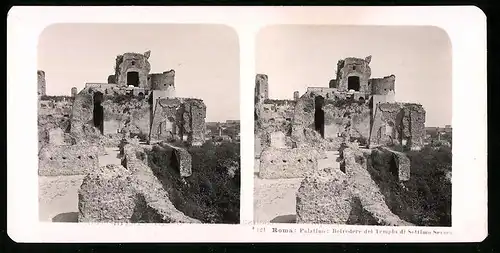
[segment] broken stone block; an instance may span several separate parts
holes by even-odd
[[[270,147],[265,149],[261,154],[260,161],[259,177],[268,179],[277,178],[295,178],[304,177],[311,172],[317,170],[319,153],[313,148],[274,148]]]
[[[65,143],[65,138],[63,130],[60,128],[53,128],[55,129],[50,129],[48,132],[48,138],[49,142],[48,143],[52,145],[64,145]]]
[[[164,157],[160,163],[160,164],[164,164],[166,168],[169,166],[173,168],[178,171],[181,177],[187,177],[191,176],[192,172],[192,158],[188,151],[182,148],[174,146],[163,141],[160,145],[156,146],[156,150],[157,158],[161,154],[165,154],[160,156]]]
[[[353,199],[348,184],[346,175],[338,169],[330,168],[326,168],[322,170],[316,171],[305,178],[302,182],[296,196],[297,223],[346,224],[351,212]]]
[[[396,166],[398,170],[398,175],[399,181],[408,181],[410,178],[411,168],[411,164],[410,160],[407,156],[406,154],[399,152],[393,151],[393,158],[395,162]]]

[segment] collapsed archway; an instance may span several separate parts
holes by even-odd
[[[324,112],[323,108],[324,102],[324,98],[321,96],[316,96],[315,99],[315,104],[314,121],[315,129],[319,134],[320,132],[321,137],[324,138]]]
[[[104,124],[104,116],[103,107],[101,104],[103,101],[103,94],[100,92],[95,92],[93,96],[93,102],[94,106],[93,111],[93,122],[95,127],[103,134]]]

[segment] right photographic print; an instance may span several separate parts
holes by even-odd
[[[261,28],[256,37],[255,109],[254,223],[281,223],[451,227],[452,127],[452,58],[451,43],[445,30],[431,26],[328,26],[306,25],[277,25]]]

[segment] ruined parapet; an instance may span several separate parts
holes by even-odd
[[[125,53],[122,55],[118,55],[116,59],[115,69],[115,73],[116,83],[119,85],[123,85],[127,86],[130,85],[143,88],[150,89],[148,79],[148,75],[151,68],[150,64],[148,60],[150,56],[150,51],[148,51],[143,54],[137,53]]]
[[[338,83],[337,87],[339,91],[347,91],[352,90],[357,91],[363,93],[371,93],[371,90],[368,84],[371,74],[371,69],[369,65],[371,61],[371,56],[369,56],[364,59],[360,58],[350,57],[338,61],[337,66],[337,74],[336,78]]]
[[[369,80],[369,83],[371,87],[371,91],[373,95],[387,95],[391,93],[395,93],[395,75],[391,75],[381,78],[373,78]]]
[[[353,200],[349,187],[346,175],[338,169],[330,168],[315,171],[304,179],[296,195],[296,201],[297,223],[333,224],[346,224],[351,214],[351,207]]]
[[[260,158],[260,164],[259,177],[267,179],[284,178],[297,178],[304,177],[311,172],[317,170],[319,153],[313,148],[290,148],[292,149],[282,148],[278,149],[274,148],[267,148],[262,151]]]
[[[170,70],[162,73],[156,73],[150,74],[148,78],[150,83],[150,86],[152,90],[161,90],[166,91],[166,97],[172,98],[175,97],[175,72],[174,70]]]
[[[255,103],[260,102],[265,100],[269,98],[268,76],[264,74],[258,74],[256,75],[255,84]]]
[[[385,198],[376,182],[374,181],[367,168],[368,162],[364,152],[351,146],[342,150],[343,163],[345,167],[345,172],[347,176],[352,195],[355,201],[353,207],[349,223],[355,225],[375,225],[398,226],[413,226],[413,224],[403,220],[393,213],[386,203]],[[359,223],[360,221],[369,222],[369,224],[363,223]]]
[[[39,164],[38,175],[43,176],[77,175],[83,175],[91,171],[99,166],[98,157],[99,150],[96,146],[76,145],[61,145],[57,146],[53,145],[45,145],[39,152]]]
[[[45,72],[41,70],[39,70],[37,71],[38,85],[38,96],[45,96],[46,94],[46,87]]]
[[[300,97],[300,95],[299,91],[294,91],[293,95],[294,99],[294,101],[297,101]]]

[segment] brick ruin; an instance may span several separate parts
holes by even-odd
[[[369,65],[371,61],[371,55],[364,59],[351,57],[338,61],[336,79],[330,80],[329,87],[308,87],[306,91],[302,96],[298,97],[298,91],[294,91],[294,100],[274,100],[268,98],[268,79],[267,75],[258,74],[256,78],[256,86],[255,90],[257,133],[263,147],[270,145],[261,136],[273,131],[281,131],[294,140],[298,146],[326,145],[336,149],[345,140],[352,141],[356,140],[363,145],[374,147],[382,145],[400,145],[417,150],[423,146],[423,140],[425,136],[425,111],[421,105],[417,104],[395,102],[395,76],[391,75],[383,78],[371,78],[371,69]]]
[[[175,175],[181,180],[191,176],[191,155],[183,146],[201,146],[205,141],[205,127],[206,107],[202,99],[177,97],[175,93],[175,70],[169,70],[162,73],[150,73],[150,51],[143,53],[127,53],[117,56],[115,63],[115,73],[107,77],[107,82],[99,83],[86,83],[84,88],[79,91],[75,86],[71,88],[70,96],[47,96],[45,92],[45,71],[38,71],[38,86],[39,176],[86,175],[79,192],[79,222],[161,222],[200,223],[200,221],[187,216],[178,207],[182,201],[177,200],[175,205],[170,200],[172,192],[164,190],[158,173],[170,170],[177,171]],[[120,147],[122,165],[99,166],[99,157],[106,153],[105,147]],[[148,154],[156,159],[161,158],[156,168],[149,167]]]
[[[326,159],[326,151],[338,151],[342,157],[345,153],[343,148],[346,144],[357,150],[361,147],[368,150],[383,148],[389,153],[388,158],[397,170],[396,177],[401,182],[409,180],[410,170],[408,157],[402,152],[392,150],[399,146],[407,150],[419,150],[424,146],[425,128],[425,111],[421,104],[395,102],[395,76],[391,75],[380,78],[372,78],[370,64],[372,56],[364,58],[349,57],[338,61],[334,80],[330,80],[327,87],[310,87],[301,95],[297,90],[293,94],[293,99],[276,100],[270,99],[268,93],[270,77],[264,74],[257,74],[255,92],[255,158],[260,158],[260,178],[305,178],[297,195],[297,222],[325,223],[325,217],[336,223],[344,223],[348,221],[354,224],[405,224],[389,211],[384,214],[388,220],[378,221],[366,213],[363,196],[348,197],[348,203],[340,203],[336,196],[331,195],[328,201],[315,185],[324,185],[329,192],[338,190],[340,196],[352,196],[346,189],[355,186],[365,174],[346,174],[344,161],[342,170],[327,168],[328,172],[320,171],[316,165],[318,159]],[[331,201],[332,210],[313,210],[317,204]],[[353,216],[347,215],[354,207]],[[349,212],[340,210],[348,207]]]

